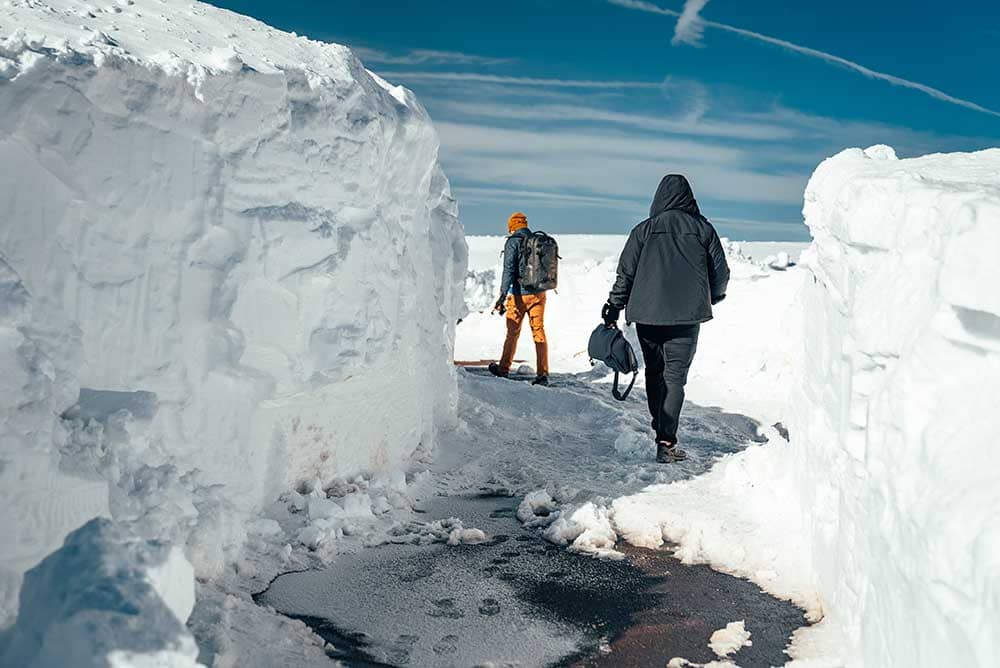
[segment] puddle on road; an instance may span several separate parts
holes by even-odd
[[[698,566],[684,566],[666,552],[625,547],[626,560],[613,561],[572,554],[541,539],[536,532],[524,530],[514,516],[518,499],[498,497],[451,497],[434,499],[426,508],[431,517],[461,517],[465,525],[484,529],[494,540],[482,545],[389,545],[368,549],[323,569],[279,576],[266,591],[255,597],[257,602],[304,621],[333,646],[329,654],[350,666],[476,666],[481,664],[531,666],[662,666],[676,656],[703,663],[717,658],[707,646],[711,634],[731,621],[745,620],[754,645],[741,649],[733,658],[742,667],[781,665],[788,659],[783,652],[794,630],[806,624],[803,613],[791,604],[769,596],[752,583]]]

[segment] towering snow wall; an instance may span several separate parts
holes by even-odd
[[[13,0],[0,6],[0,361],[3,401],[0,440],[0,611],[9,615],[21,572],[61,543],[65,533],[96,513],[138,521],[149,536],[188,543],[188,554],[202,576],[214,573],[240,538],[239,523],[224,518],[245,516],[297,482],[400,467],[417,448],[432,448],[436,430],[454,419],[453,326],[461,313],[466,247],[448,184],[437,163],[438,140],[426,113],[409,92],[373,76],[345,47],[313,42],[204,4],[177,0],[110,0],[99,5],[74,0]]]
[[[806,262],[812,275],[803,294],[805,333],[804,386],[792,432],[795,476],[803,499],[803,524],[828,615],[846,632],[847,664],[870,666],[1000,666],[1000,476],[996,448],[1000,416],[1000,150],[899,160],[887,146],[848,150],[822,163],[810,181],[805,198],[805,218],[816,241]]]

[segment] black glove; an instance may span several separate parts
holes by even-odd
[[[505,304],[506,299],[506,295],[501,295],[496,302],[493,311],[497,313],[501,316],[505,314],[506,309]]]
[[[602,308],[601,317],[605,324],[609,327],[617,323],[621,309],[610,304],[611,303],[606,303]]]
[[[726,298],[726,294],[721,294],[723,295],[713,296],[711,299],[711,303],[713,306],[719,303],[725,299]]]

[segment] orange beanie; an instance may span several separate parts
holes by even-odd
[[[508,223],[508,229],[509,233],[513,233],[517,230],[528,227],[526,214],[520,212],[516,212],[510,216]]]

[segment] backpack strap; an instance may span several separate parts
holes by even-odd
[[[612,393],[615,399],[619,401],[625,401],[628,397],[637,379],[638,371],[634,372],[630,383],[623,393],[619,391],[619,371],[614,371],[614,379]]]

